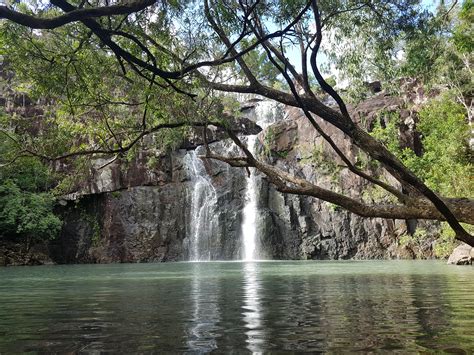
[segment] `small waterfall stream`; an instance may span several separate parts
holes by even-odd
[[[192,188],[191,186],[190,206],[191,210],[190,214],[189,233],[190,242],[189,257],[189,261],[211,261],[212,239],[216,228],[216,222],[217,194],[209,176],[206,171],[203,161],[198,156],[196,151],[189,151],[185,157],[185,163],[191,178]]]
[[[248,180],[245,195],[245,205],[243,211],[243,218],[241,226],[242,234],[243,260],[251,261],[261,258],[262,254],[258,241],[259,221],[259,212],[258,201],[259,195],[258,186],[260,177],[256,173],[256,168],[250,168],[251,172],[251,176]],[[274,123],[278,115],[278,106],[272,101],[259,101],[255,108],[255,114],[254,121],[263,129]],[[252,154],[256,155],[259,142],[258,135],[247,136],[247,147]]]

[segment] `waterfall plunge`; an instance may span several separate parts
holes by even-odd
[[[255,168],[250,168],[251,172],[251,176],[248,180],[245,195],[245,205],[243,211],[243,218],[241,226],[242,233],[243,255],[243,259],[249,261],[261,258],[261,251],[257,241],[257,234],[259,229],[258,220],[259,222],[258,193],[258,178]],[[255,108],[255,122],[263,129],[276,121],[278,106],[274,102],[268,101],[260,101]],[[253,135],[247,137],[247,147],[254,156],[257,153],[258,143],[257,135]]]
[[[191,211],[190,215],[191,219],[189,226],[190,247],[189,260],[194,261],[211,261],[212,240],[215,230],[216,219],[217,195],[216,191],[207,173],[202,160],[197,155],[196,151],[191,151],[186,154],[185,159],[185,164],[191,177],[192,189],[190,198],[191,202]]]

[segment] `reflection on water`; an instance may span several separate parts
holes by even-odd
[[[189,327],[190,329],[187,343],[189,348],[198,351],[209,351],[217,348],[216,338],[219,329],[218,325],[220,314],[218,299],[220,291],[219,288],[220,286],[215,277],[203,278],[202,273],[203,263],[193,263],[190,297],[191,295],[191,310],[192,318]]]
[[[249,262],[245,263],[198,263],[16,267],[0,269],[0,353],[25,352],[193,352],[202,353],[216,350],[221,353],[238,352],[266,353],[274,351],[351,352],[369,352],[430,353],[443,351],[471,354],[474,350],[474,267],[449,267],[439,262]]]
[[[258,264],[254,262],[248,262],[243,265],[243,273],[244,277],[243,290],[244,295],[243,299],[242,314],[245,326],[248,330],[244,333],[247,337],[247,349],[253,352],[260,352],[265,341],[264,336],[264,329],[262,319],[262,307],[259,293],[260,291],[260,282],[258,272]]]

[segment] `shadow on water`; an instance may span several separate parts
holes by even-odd
[[[119,265],[94,265],[8,268],[0,269],[0,353],[32,351],[50,352],[105,351],[120,352],[135,351],[202,352],[235,350],[257,353],[279,350],[324,352],[370,352],[374,351],[407,352],[445,351],[471,354],[474,350],[474,299],[473,268],[449,267],[436,262],[230,262],[226,263],[194,263]]]

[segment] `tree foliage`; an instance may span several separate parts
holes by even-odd
[[[32,241],[37,241],[55,238],[60,229],[63,222],[53,213],[53,208],[55,203],[52,194],[46,191],[50,185],[50,177],[47,168],[35,158],[29,157],[17,162],[0,168],[0,237],[20,238],[27,241],[27,246]],[[8,154],[7,149],[7,143],[0,145],[0,152]]]
[[[417,127],[421,133],[424,150],[422,157],[415,159],[413,155],[411,160],[407,161],[407,165],[423,178],[429,186],[444,195],[462,197],[473,197],[474,187],[472,179],[473,173],[473,167],[471,161],[471,152],[468,146],[469,127],[465,117],[464,108],[450,97],[446,95],[438,99],[435,99],[420,111],[420,120]]]
[[[423,153],[418,157],[412,149],[400,147],[398,126],[400,122],[398,115],[391,115],[384,127],[377,120],[371,134],[385,144],[387,148],[399,157],[404,163],[408,167],[424,180],[429,187],[446,196],[457,197],[473,197],[474,185],[472,178],[474,172],[471,160],[471,151],[468,145],[470,131],[463,106],[455,101],[452,93],[446,93],[440,97],[430,100],[420,111],[416,129],[421,135]]]

